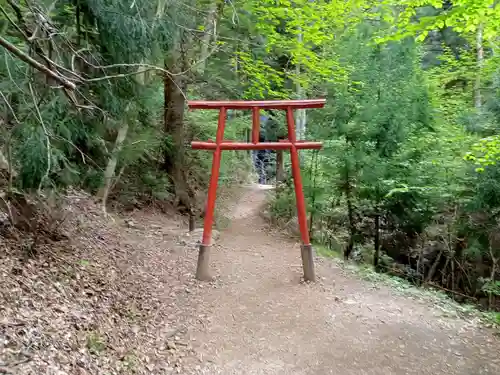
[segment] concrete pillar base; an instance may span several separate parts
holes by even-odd
[[[211,245],[205,245],[201,244],[199,248],[198,263],[197,261],[196,279],[203,281],[211,281],[212,279],[210,272],[210,259],[209,261],[210,255]]]
[[[302,261],[304,276],[304,281],[316,282],[315,281],[315,274],[314,267],[313,252],[312,245],[308,244],[310,245],[301,245],[301,253]]]

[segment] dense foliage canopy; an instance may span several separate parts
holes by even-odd
[[[217,119],[214,113],[186,112],[186,98],[228,99],[327,97],[326,109],[297,114],[297,136],[325,141],[322,152],[304,152],[302,158],[309,207],[311,231],[316,242],[373,263],[377,268],[481,302],[486,307],[495,308],[495,295],[500,294],[499,274],[500,246],[499,225],[500,203],[500,77],[498,51],[500,40],[500,6],[495,0],[366,0],[329,1],[283,0],[153,0],[1,0],[0,5],[1,50],[0,69],[0,161],[2,190],[10,195],[21,192],[38,193],[74,187],[89,189],[104,201],[135,203],[172,201],[193,216],[200,206],[196,193],[205,187],[210,162],[204,155],[188,150],[189,140],[213,138]],[[246,177],[252,162],[248,154],[224,154],[222,179],[231,184]],[[290,221],[295,216],[293,195],[287,173],[271,208],[276,220]],[[231,116],[226,134],[238,139],[247,136],[248,119],[244,113]],[[283,125],[281,114],[272,114],[274,122]]]

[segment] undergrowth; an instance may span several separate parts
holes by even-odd
[[[449,295],[442,291],[431,287],[417,287],[409,281],[402,278],[384,273],[376,272],[373,266],[365,263],[345,262],[342,259],[343,256],[341,252],[329,249],[323,245],[319,244],[314,244],[315,251],[318,256],[334,260],[339,266],[348,271],[353,273],[362,279],[372,284],[372,288],[377,289],[384,285],[398,294],[420,300],[424,301],[431,302],[433,306],[441,311],[444,317],[456,317],[472,319],[476,318],[481,320],[485,325],[496,327],[500,335],[500,313],[489,311],[480,311],[476,305],[460,303],[452,299]]]

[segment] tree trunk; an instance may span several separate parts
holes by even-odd
[[[375,229],[374,242],[374,260],[373,264],[376,271],[380,270],[379,269],[380,246],[380,216],[378,213],[375,215],[374,222]]]
[[[284,180],[284,164],[283,151],[281,150],[277,150],[276,153],[276,181],[277,185]]]
[[[295,111],[296,132],[296,136],[297,140],[301,140],[305,139],[306,129],[306,122],[307,118],[305,109],[299,109]],[[302,86],[300,82],[301,66],[299,62],[296,62],[295,70],[296,80],[296,95],[297,99],[303,99],[304,94]],[[303,43],[303,35],[301,31],[297,36],[297,41],[299,45]]]
[[[453,292],[455,292],[455,260],[453,257],[451,260],[451,284],[452,298],[455,299],[455,296]]]
[[[483,28],[484,28],[483,24],[480,24],[477,31],[476,36],[477,72],[475,84],[474,89],[474,101],[476,110],[481,110],[482,106],[481,81],[481,77],[484,58],[483,35]]]
[[[350,182],[349,167],[346,159],[345,168],[345,175],[344,188],[346,196],[347,208],[348,212],[349,230],[349,241],[347,246],[344,252],[344,258],[347,260],[352,252],[354,245],[356,233],[356,227],[354,215],[354,206],[352,202],[353,197],[352,196],[352,187]]]
[[[425,283],[429,283],[433,278],[434,276],[440,261],[444,251],[442,250],[441,250],[435,260],[425,280]],[[449,257],[448,260],[450,259]]]
[[[204,30],[204,34],[202,38],[201,43],[200,61],[198,71],[202,76],[204,74],[206,67],[206,62],[209,56],[209,48],[212,37],[215,39],[216,25],[218,6],[218,0],[212,0],[209,9],[207,17],[205,21]]]
[[[193,205],[194,199],[194,193],[187,182],[185,161],[184,128],[185,93],[187,90],[187,77],[179,73],[187,70],[188,66],[187,49],[188,49],[187,36],[183,30],[180,30],[177,41],[170,56],[165,60],[165,69],[173,74],[171,75],[164,73],[164,129],[167,141],[169,143],[165,153],[164,168],[169,174],[175,191],[175,204],[184,208],[191,217],[194,215]]]
[[[102,208],[105,213],[107,201],[115,172],[118,160],[118,156],[122,148],[123,142],[125,141],[128,131],[129,125],[127,121],[124,121],[122,125],[119,129],[111,155],[104,173],[104,186],[99,190],[98,195],[102,200]]]
[[[354,246],[355,228],[353,211],[353,207],[350,196],[347,200],[348,215],[349,223],[349,241],[347,246],[344,252],[344,257],[347,261],[348,260],[352,251]]]
[[[6,171],[9,175],[9,177],[12,173],[15,177],[16,175],[14,170],[13,172],[12,165],[9,161],[9,158],[5,156],[1,149],[0,150],[0,170],[2,170]]]
[[[496,274],[498,262],[498,258],[496,258],[491,245],[490,246],[489,251],[492,263],[492,265],[490,273],[490,281],[494,287],[496,280]],[[494,310],[495,301],[495,297],[494,293],[490,292],[489,291],[488,302],[488,307],[490,310]]]
[[[101,198],[103,211],[106,212],[107,199],[114,184],[112,184],[115,173],[118,160],[118,156],[121,150],[129,129],[129,122],[124,121],[118,132],[113,150],[104,173],[104,185],[98,192],[97,196]],[[149,73],[145,68],[140,66],[137,70],[137,73],[134,78],[138,84],[145,85],[149,80]],[[165,0],[160,0],[158,4],[157,14],[155,20],[161,16],[165,4]],[[125,112],[129,112],[130,104],[126,106]],[[143,59],[140,64],[147,63]],[[127,116],[124,117],[127,120]],[[119,179],[120,174],[118,176]]]

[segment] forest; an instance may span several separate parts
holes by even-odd
[[[174,205],[178,211],[198,220],[202,214],[211,161],[204,151],[191,151],[190,141],[214,138],[218,115],[209,111],[188,111],[187,100],[327,98],[325,109],[299,111],[296,116],[297,138],[323,141],[322,151],[302,151],[301,162],[308,206],[310,231],[315,243],[356,261],[372,264],[375,269],[445,291],[457,300],[480,305],[485,309],[500,310],[500,113],[500,6],[496,0],[347,0],[343,1],[271,0],[0,0],[1,55],[0,62],[0,184],[3,230],[6,222],[30,232],[41,231],[48,221],[30,220],[35,201],[52,208],[60,193],[69,189],[85,189],[100,201],[103,209]],[[273,222],[280,225],[295,221],[295,203],[287,155],[269,155],[269,175],[278,182],[277,194],[269,204]],[[243,182],[252,170],[252,160],[248,153],[227,152],[223,156],[220,184],[233,185]],[[225,138],[242,139],[248,136],[250,114],[231,113]],[[285,125],[282,113],[272,113],[265,129],[268,141],[282,137]]]

